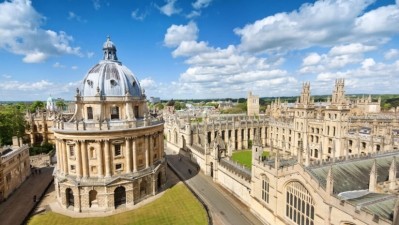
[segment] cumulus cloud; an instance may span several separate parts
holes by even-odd
[[[27,63],[37,63],[42,62],[52,56],[66,54],[81,55],[79,47],[73,47],[69,44],[73,41],[73,38],[62,31],[57,32],[50,30],[46,30],[41,27],[46,18],[41,15],[33,8],[30,0],[12,0],[14,1],[0,3],[0,10],[3,14],[0,18],[0,48],[12,53],[24,56],[23,61]]]
[[[165,36],[164,45],[175,49],[172,53],[173,57],[186,57],[185,62],[188,66],[187,70],[181,74],[178,82],[172,83],[176,88],[175,93],[182,95],[188,95],[184,97],[186,98],[190,96],[217,97],[237,97],[245,94],[249,89],[267,95],[274,93],[278,93],[278,89],[282,90],[289,86],[287,90],[293,88],[290,86],[298,81],[295,78],[289,75],[287,71],[277,68],[285,59],[271,60],[240,52],[234,45],[230,45],[225,48],[216,48],[211,46],[206,42],[196,40],[199,31],[195,23],[191,22],[186,25],[173,25],[169,27]],[[268,86],[268,94],[259,84]]]
[[[25,83],[17,81],[13,81],[5,82],[2,84],[2,89],[7,90],[14,90],[25,91],[40,90],[44,90],[53,86],[54,84],[51,82],[45,80],[41,80],[41,81],[30,83],[32,82],[27,82]]]
[[[13,77],[12,76],[7,74],[2,74],[2,77],[7,78],[5,79],[9,79]]]
[[[358,42],[364,44],[382,43],[387,41],[392,34],[399,32],[399,7],[392,5],[378,8],[365,13],[366,8],[374,2],[374,0],[321,0],[311,4],[307,3],[302,5],[299,9],[288,13],[278,13],[274,15],[266,17],[251,24],[248,24],[242,28],[237,28],[233,31],[241,37],[240,49],[251,52],[281,52],[299,49],[304,49],[314,46],[332,46],[341,44]]]
[[[173,25],[168,28],[164,38],[164,44],[168,47],[174,47],[179,46],[181,42],[186,41],[194,41],[197,39],[198,31],[197,25],[193,22],[190,22],[186,25]]]
[[[95,10],[99,10],[101,7],[101,5],[100,0],[92,0],[93,6],[95,9]]]
[[[385,51],[384,57],[385,59],[390,60],[399,56],[399,50],[397,49],[392,49],[388,50],[386,53]]]
[[[160,11],[162,13],[168,16],[172,16],[173,14],[177,14],[181,12],[181,9],[176,7],[175,4],[177,0],[166,0],[166,4],[160,7],[158,5],[157,7]]]
[[[150,77],[146,77],[148,78],[145,78],[141,80],[140,81],[140,86],[145,89],[152,89],[156,87],[156,82]]]

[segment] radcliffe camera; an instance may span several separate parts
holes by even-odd
[[[0,5],[0,189],[0,225],[83,225],[87,224],[148,225],[399,225],[399,93],[396,85],[399,81],[399,0],[377,1],[362,0],[268,1],[175,0],[127,1],[84,0],[75,5],[70,1],[1,0]]]

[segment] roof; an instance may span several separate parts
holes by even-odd
[[[390,153],[378,155],[373,157],[369,157],[364,159],[350,160],[341,162],[337,162],[332,165],[332,169],[333,179],[338,182],[334,182],[334,193],[338,193],[356,190],[364,190],[369,188],[369,184],[370,172],[375,158],[377,166],[377,182],[382,182],[387,180],[389,176],[389,169],[392,162],[394,156],[399,157],[399,152],[393,152],[395,153]],[[320,181],[321,185],[325,187],[326,179],[331,164],[315,167],[309,167],[310,174]],[[399,170],[399,166],[398,159],[396,159],[397,170]],[[397,173],[398,178],[399,173]]]
[[[381,217],[385,218],[389,220],[393,220],[393,211],[395,204],[397,200],[397,196],[395,195],[390,194],[368,193],[368,194],[358,198],[347,200],[349,202],[359,207],[360,208],[365,209],[380,217]]]

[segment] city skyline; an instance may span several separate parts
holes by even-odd
[[[71,100],[76,89],[88,70],[102,58],[101,48],[108,34],[117,47],[119,60],[131,70],[139,80],[148,97],[153,96],[169,99],[232,98],[245,97],[249,90],[262,97],[299,95],[302,82],[310,81],[312,95],[329,95],[332,89],[329,84],[337,78],[344,78],[348,94],[366,93],[375,94],[398,93],[394,84],[399,81],[399,36],[399,0],[383,1],[362,0],[340,1],[292,1],[288,4],[280,1],[242,1],[200,0],[191,1],[173,0],[145,2],[123,1],[114,2],[97,0],[91,1],[39,1],[15,0],[0,2],[0,59],[3,63],[0,72],[0,100],[6,101],[31,100],[45,100],[49,95]]]

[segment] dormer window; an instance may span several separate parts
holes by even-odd
[[[93,81],[91,80],[87,80],[87,83],[92,89],[93,85]]]
[[[132,85],[134,86],[132,87],[136,87],[136,81],[133,81]]]
[[[110,83],[112,87],[117,86],[117,84],[118,84],[116,80],[111,79],[110,82]]]

